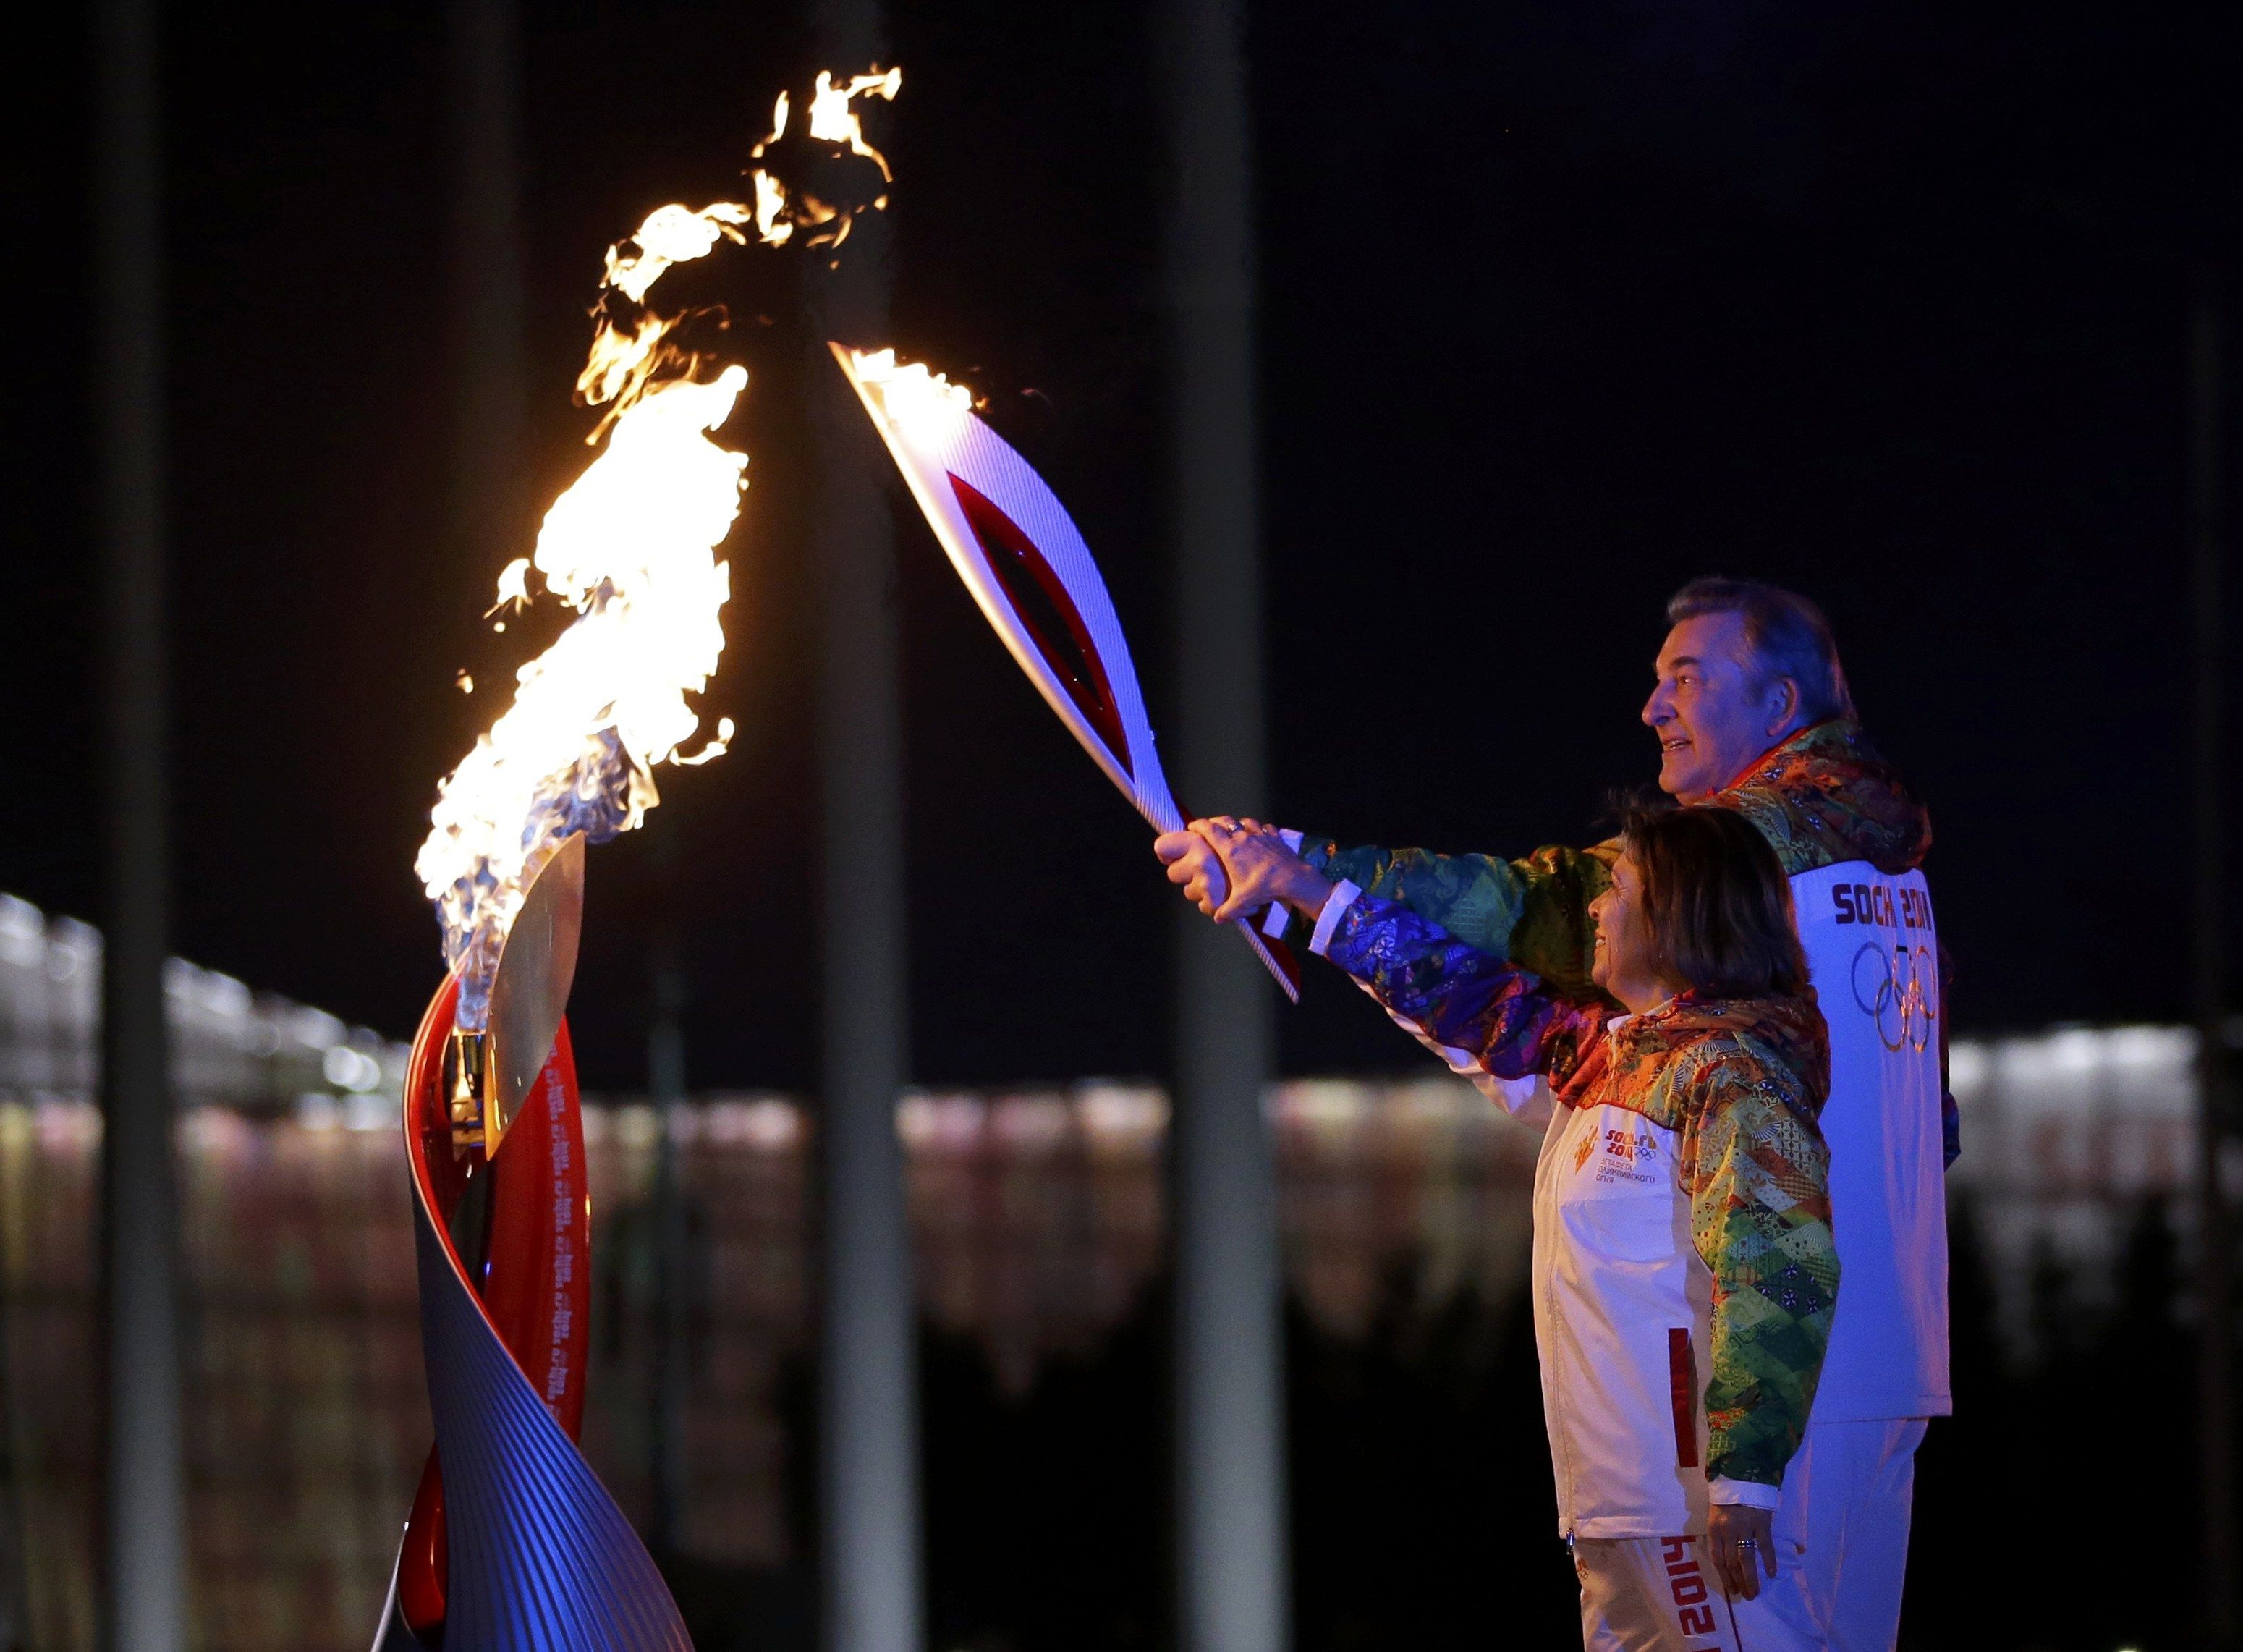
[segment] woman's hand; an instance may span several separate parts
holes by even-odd
[[[1711,1508],[1708,1545],[1716,1571],[1731,1598],[1750,1601],[1757,1597],[1761,1573],[1773,1579],[1777,1568],[1771,1511],[1739,1504],[1714,1504]]]
[[[1255,819],[1220,816],[1191,822],[1191,830],[1214,848],[1229,886],[1228,898],[1221,898],[1209,914],[1218,922],[1229,922],[1248,917],[1273,903],[1283,902],[1313,920],[1332,893],[1333,886],[1289,848],[1276,828]]]
[[[1210,840],[1189,827],[1158,836],[1154,846],[1155,854],[1168,868],[1167,880],[1181,887],[1185,899],[1204,914],[1212,917],[1228,895],[1228,880],[1220,859]]]

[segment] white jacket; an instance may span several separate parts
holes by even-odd
[[[1532,975],[1469,948],[1391,902],[1357,904],[1355,887],[1343,882],[1321,915],[1311,946],[1346,968],[1402,1023],[1526,1122],[1546,1121],[1535,1183],[1531,1290],[1562,1535],[1600,1539],[1668,1536],[1705,1529],[1708,1500],[1776,1507],[1779,1484],[1707,1480],[1708,1384],[1730,1405],[1722,1446],[1775,1480],[1806,1426],[1839,1268],[1823,1198],[1825,1150],[1811,1116],[1823,1097],[1822,1019],[1809,1004],[1678,1001],[1639,1018],[1562,1005]],[[1731,1276],[1725,1366],[1715,1336],[1715,1278],[1700,1243]],[[1563,1102],[1541,1081],[1499,1079],[1497,1072],[1540,1071],[1553,1058],[1567,1075]],[[1806,1338],[1815,1365],[1791,1367]],[[1701,1156],[1686,1187],[1684,1153]]]
[[[1812,1417],[1815,1423],[1911,1418],[1951,1414],[1939,1017],[1942,1010],[1938,947],[1930,895],[1921,871],[1893,877],[1858,860],[1791,876],[1796,921],[1830,1037],[1831,1088],[1819,1122],[1829,1150],[1833,1229],[1844,1281]]]
[[[1705,1370],[1700,1359],[1710,1339],[1711,1275],[1690,1241],[1688,1202],[1675,1183],[1678,1135],[1623,1107],[1553,1105],[1536,1169],[1532,1278],[1534,1321],[1561,1536],[1598,1539],[1667,1536],[1706,1529],[1708,1496],[1703,1467]],[[1724,1499],[1775,1507],[1777,1488],[1724,1482]]]

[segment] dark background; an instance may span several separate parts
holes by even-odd
[[[1701,572],[1765,575],[1810,591],[1832,611],[1867,721],[1933,806],[1940,841],[1931,863],[1963,1029],[2187,1014],[2185,342],[2192,294],[2208,280],[2224,298],[2238,247],[2238,57],[2231,11],[2116,3],[1813,8],[1586,3],[1266,7],[1252,19],[1274,813],[1357,839],[1514,850],[1580,839],[1607,787],[1647,777],[1652,749],[1635,721],[1664,596]],[[168,49],[178,951],[402,1035],[439,974],[435,927],[409,874],[437,780],[495,713],[502,682],[532,637],[491,638],[475,618],[518,548],[462,556],[445,527],[448,416],[441,9],[176,7]],[[1157,281],[1163,153],[1141,4],[895,6],[905,89],[880,140],[898,164],[897,343],[953,368],[1066,497],[1106,567],[1159,724],[1172,727]],[[906,649],[918,1076],[931,1083],[1160,1072],[1175,920],[1143,833],[995,645],[924,531],[899,512],[899,610]],[[729,433],[754,455],[734,564],[729,648],[705,708],[743,732],[732,753],[681,774],[645,830],[595,854],[577,1047],[589,1080],[641,1082],[649,955],[671,923],[682,930],[694,991],[687,1035],[695,1085],[807,1087],[813,1072],[814,787],[801,408],[809,341],[784,258],[737,253],[709,275],[756,380]],[[2118,1299],[2087,1313],[2044,1277],[2033,1352],[1995,1346],[1967,1210],[1957,1211],[1956,1383],[1975,1422],[1937,1430],[1925,1457],[1908,1643],[1917,1646],[2179,1644],[2192,1588],[2192,1454],[2153,1414],[2182,1400],[2189,1355],[2165,1212],[2139,1212]],[[1305,1647],[1563,1643],[1569,1614],[1532,1383],[1531,1343],[1513,1308],[1411,1296],[1363,1344],[1321,1341],[1297,1316],[1289,1338],[1297,1611]],[[10,436],[1,445],[11,604],[0,694],[10,718],[0,885],[56,909],[97,916],[86,172],[88,75],[72,15],[51,38],[17,34],[8,200]],[[999,1393],[973,1351],[926,1347],[932,1622],[942,1644],[984,1649],[1162,1643],[1163,1309],[1157,1294],[1095,1359],[1050,1372],[1027,1401]],[[791,6],[544,4],[529,9],[524,138],[535,496],[548,500],[585,461],[569,391],[604,245],[670,199],[697,204],[742,189],[738,169],[780,85],[802,84]],[[668,1556],[703,1647],[802,1644],[811,1576],[707,1576]],[[1283,1058],[1293,1072],[1398,1068],[1419,1059],[1373,1008],[1313,971],[1303,1011],[1284,1015]]]
[[[2187,307],[2197,266],[2222,272],[2237,240],[2235,36],[2208,8],[1421,4],[1267,8],[1253,17],[1273,811],[1352,839],[1510,850],[1584,837],[1606,787],[1648,777],[1654,752],[1634,719],[1667,591],[1700,571],[1764,575],[1811,591],[1832,611],[1868,722],[1933,806],[1943,933],[1960,960],[1963,1027],[2186,1014],[2184,428]],[[178,951],[401,1035],[437,974],[434,928],[408,872],[434,785],[499,705],[452,686],[458,668],[501,684],[529,639],[477,626],[501,554],[463,556],[446,539],[441,28],[434,13],[215,4],[175,13],[168,68]],[[1170,726],[1157,264],[1163,164],[1142,6],[981,3],[895,8],[906,91],[883,125],[899,172],[898,344],[969,377],[1068,502],[1108,571],[1155,715]],[[898,515],[907,669],[915,1066],[931,1082],[1161,1070],[1172,906],[1135,821],[1019,680],[913,516]],[[580,1045],[596,1082],[637,1082],[649,934],[662,920],[654,838],[670,835],[690,968],[695,1084],[807,1084],[815,854],[799,400],[807,358],[785,257],[754,252],[717,271],[754,382],[730,435],[753,453],[723,668],[706,704],[744,725],[737,750],[701,772],[670,774],[649,831],[595,855]],[[0,846],[0,887],[95,916],[84,40],[69,38],[16,88],[23,138],[8,153],[17,344],[5,475],[14,624],[0,666],[18,781]],[[805,78],[790,7],[567,3],[529,9],[524,139],[535,493],[542,503],[582,467],[586,416],[569,403],[603,248],[657,203],[727,196],[778,88]],[[1414,1059],[1367,1003],[1317,975],[1307,1011],[1283,1019],[1289,1069],[1376,1069]]]

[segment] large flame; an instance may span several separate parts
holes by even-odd
[[[721,719],[714,739],[689,757],[679,752],[700,726],[686,697],[704,691],[724,646],[718,616],[729,595],[729,565],[714,556],[738,512],[747,456],[709,440],[748,382],[745,369],[731,365],[708,384],[677,379],[646,388],[616,417],[601,452],[547,513],[532,563],[548,589],[579,615],[551,647],[518,670],[514,701],[443,784],[414,869],[440,912],[447,959],[461,974],[460,1026],[482,1025],[491,974],[526,886],[555,846],[576,831],[597,842],[635,826],[658,798],[650,770],[666,762],[699,762],[718,754],[733,731]],[[526,573],[513,564],[500,582],[502,600],[523,594]]]
[[[749,381],[744,367],[731,364],[705,377],[707,362],[669,338],[685,316],[663,317],[647,307],[650,293],[670,267],[703,257],[751,225],[765,244],[784,245],[798,226],[818,228],[809,245],[837,244],[847,229],[847,213],[790,190],[765,167],[754,169],[755,205],[718,201],[695,212],[677,204],[661,206],[608,253],[594,341],[577,388],[583,402],[606,410],[588,440],[600,451],[546,514],[532,558],[516,558],[500,574],[495,610],[531,601],[531,571],[577,616],[552,646],[518,670],[513,703],[443,782],[414,869],[439,912],[448,962],[461,974],[458,1026],[482,1028],[498,956],[529,884],[556,845],[578,831],[596,843],[636,826],[658,799],[651,771],[666,763],[695,765],[721,754],[733,731],[729,718],[696,752],[683,753],[701,725],[687,698],[704,691],[724,647],[719,615],[729,597],[729,565],[715,556],[740,510],[747,455],[711,441]],[[900,71],[876,70],[839,86],[821,72],[812,106],[811,138],[888,165],[865,141],[851,99],[896,96]],[[782,93],[757,159],[785,133],[789,103]]]

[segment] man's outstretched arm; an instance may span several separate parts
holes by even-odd
[[[1587,907],[1608,886],[1618,845],[1606,842],[1586,850],[1548,846],[1516,860],[1480,854],[1444,855],[1424,850],[1339,846],[1334,839],[1303,835],[1298,847],[1303,859],[1328,879],[1348,880],[1377,899],[1398,902],[1474,948],[1532,970],[1561,995],[1580,999],[1597,995],[1588,975],[1594,934]]]

